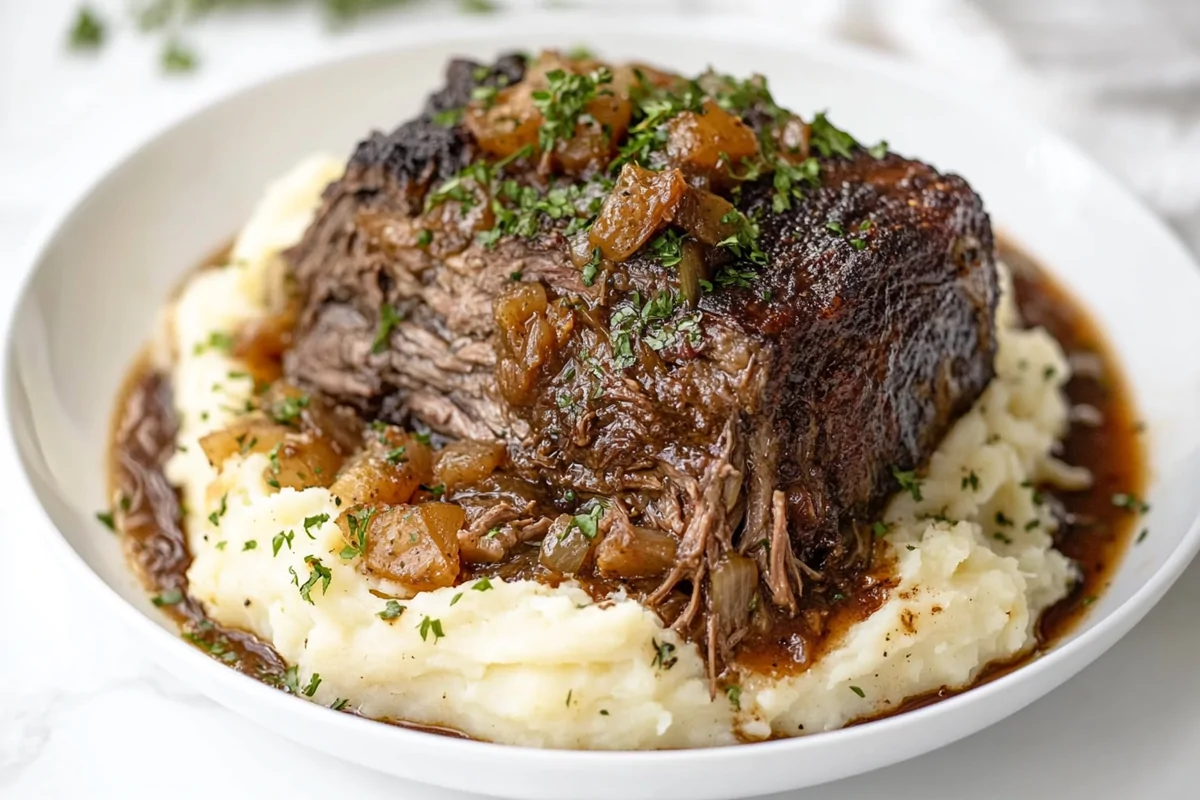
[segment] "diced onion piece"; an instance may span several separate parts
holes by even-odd
[[[547,569],[566,575],[576,574],[582,569],[594,542],[578,527],[572,524],[573,518],[569,515],[564,514],[556,518],[549,531],[544,538],[539,558],[540,563]]]
[[[701,112],[683,111],[668,122],[667,154],[671,164],[681,169],[690,176],[699,176],[711,183],[719,183],[727,174],[730,168],[739,168],[744,160],[754,158],[759,152],[757,136],[739,117],[724,110],[712,100],[705,100]],[[724,174],[718,175],[718,165]]]
[[[468,105],[464,115],[464,125],[484,152],[500,158],[510,156],[527,146],[533,148],[537,147],[539,129],[544,119],[533,105],[531,96],[532,88],[530,82],[523,82],[515,86],[500,90],[490,105],[474,100]]]
[[[211,432],[200,439],[199,444],[211,464],[218,469],[229,458],[235,455],[248,455],[252,453],[266,454],[281,443],[290,430],[286,427],[261,418],[242,418],[226,428]]]
[[[505,445],[499,442],[489,442],[465,440],[449,444],[436,454],[433,480],[435,484],[443,484],[449,492],[461,485],[471,484],[489,476],[500,466],[506,453]]]
[[[591,168],[596,169],[604,167],[618,153],[618,143],[622,140],[629,125],[632,113],[632,106],[628,98],[614,94],[604,94],[589,102],[575,129],[574,135],[570,139],[557,142],[554,148],[555,158],[564,172],[569,175],[579,175]]]
[[[270,462],[263,474],[264,480],[273,488],[290,488],[301,490],[312,487],[329,487],[342,465],[343,457],[333,448],[328,440],[312,433],[290,434],[275,448],[268,452]]]
[[[432,479],[432,454],[429,447],[412,436],[393,428],[382,432],[361,452],[346,465],[330,488],[331,493],[340,499],[344,506],[365,505],[395,505],[407,502],[422,484],[429,484]]]
[[[416,591],[427,591],[453,585],[460,571],[459,548],[457,535],[465,519],[465,512],[461,507],[448,503],[425,503],[414,506],[399,506],[377,509],[367,523],[365,563],[368,572],[399,582]],[[339,525],[343,525],[346,514],[339,518]],[[348,523],[343,532],[348,537]]]
[[[737,233],[738,225],[730,217],[731,212],[735,211],[734,206],[723,198],[709,191],[689,187],[683,195],[674,215],[674,223],[702,243],[713,246]]]
[[[496,381],[502,397],[511,404],[521,406],[529,404],[535,398],[539,373],[542,366],[553,358],[558,346],[558,337],[547,317],[547,295],[543,286],[536,282],[510,282],[493,302],[493,313],[498,329]]]
[[[590,244],[600,248],[604,257],[617,262],[625,261],[672,219],[687,187],[682,173],[677,170],[657,172],[630,163],[624,165],[613,189],[607,198],[589,233]]]
[[[625,579],[652,577],[665,573],[674,562],[677,550],[677,543],[674,537],[666,533],[627,524],[615,525],[596,548],[596,565],[603,576]]]
[[[751,602],[758,588],[758,568],[753,560],[735,553],[724,555],[713,569],[711,579],[711,593],[714,609],[726,630],[735,630],[745,625],[749,618]]]

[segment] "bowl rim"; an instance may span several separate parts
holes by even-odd
[[[205,96],[136,135],[108,153],[103,167],[80,177],[54,205],[17,254],[18,284],[3,312],[4,343],[0,356],[4,396],[0,411],[0,443],[5,455],[17,463],[18,486],[36,509],[61,560],[137,633],[177,658],[186,658],[232,695],[251,695],[273,715],[300,715],[332,732],[392,738],[396,744],[429,744],[432,734],[343,713],[296,699],[213,660],[130,603],[90,567],[57,526],[33,485],[28,460],[16,443],[14,423],[16,320],[50,248],[90,199],[148,145],[188,125],[213,108],[267,88],[336,66],[438,43],[468,46],[511,37],[515,28],[533,35],[558,35],[574,41],[613,30],[621,20],[586,10],[543,13],[506,13],[496,22],[459,19],[453,32],[446,29],[444,19],[409,22],[400,38],[342,49],[244,81],[235,82],[214,95]],[[1050,691],[1071,676],[1052,678],[1058,665],[1083,657],[1086,666],[1149,612],[1200,550],[1200,520],[1198,516],[1160,566],[1127,599],[1089,627],[1008,674],[923,708],[818,734],[739,745],[673,750],[588,750],[548,749],[438,736],[439,744],[464,757],[498,755],[544,767],[624,762],[659,764],[707,759],[728,760],[788,752],[797,755],[816,746],[830,746],[843,741],[867,740],[949,716],[1043,675]],[[1173,262],[1190,266],[1176,279],[1200,281],[1200,267],[1174,231],[1108,171],[1063,136],[1017,110],[984,104],[951,79],[920,66],[844,40],[824,40],[786,28],[764,30],[741,18],[719,13],[689,20],[654,11],[639,17],[646,29],[667,31],[670,38],[708,40],[719,37],[781,49],[802,49],[807,57],[835,66],[844,62],[941,96],[1005,128],[1019,128],[1085,170],[1090,179],[1123,196],[1146,230],[1179,255]],[[1005,712],[1014,713],[1032,699]]]

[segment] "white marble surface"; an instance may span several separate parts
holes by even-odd
[[[149,661],[124,629],[93,610],[52,559],[29,497],[7,496],[0,550],[0,798],[203,798],[338,797],[443,800],[461,797],[370,773],[286,742],[206,700]],[[1195,248],[1200,239],[1200,2],[989,2],[980,7],[953,0],[879,4],[861,0],[774,7],[777,16],[894,50],[948,69],[1057,124],[1078,139],[1160,209]],[[0,306],[8,309],[18,276],[12,266],[28,235],[70,191],[144,132],[237,84],[323,55],[404,37],[405,21],[453,8],[434,2],[383,15],[373,25],[332,37],[303,10],[214,21],[195,35],[207,63],[194,78],[163,79],[153,70],[154,47],[126,31],[96,60],[66,56],[59,45],[74,3],[69,0],[0,0]],[[1194,677],[1200,658],[1200,568],[1198,564],[1126,640],[1067,686],[998,726],[932,755],[852,780],[789,796],[794,800],[841,800],[881,796],[902,800],[1042,798],[1200,798],[1200,687]],[[0,485],[9,485],[11,454],[0,454]],[[770,0],[753,0],[739,6],[770,12]],[[689,3],[668,1],[637,4],[674,8]]]

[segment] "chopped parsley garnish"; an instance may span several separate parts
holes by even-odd
[[[600,503],[596,503],[591,509],[584,513],[573,515],[563,533],[563,537],[571,530],[576,528],[580,530],[583,535],[589,539],[594,539],[598,531],[598,524],[604,513],[605,509]]]
[[[914,500],[918,502],[923,500],[921,489],[922,482],[916,478],[916,471],[903,471],[893,465],[892,472],[902,491],[908,491]]]
[[[1140,544],[1146,539],[1149,534],[1148,528],[1143,528],[1139,533],[1136,539],[1135,544]]]
[[[332,579],[332,575],[329,569],[325,567],[320,559],[310,555],[305,557],[305,563],[310,569],[309,577],[303,584],[299,585],[299,592],[302,598],[310,604],[315,604],[311,597],[311,592],[319,580],[322,585],[322,596],[326,593]],[[293,579],[298,582],[298,578],[292,569]]]
[[[257,548],[257,540],[248,540],[244,542],[242,550],[247,551],[253,550]]]
[[[494,539],[502,530],[498,527],[493,527],[485,534],[484,539]]]
[[[348,703],[348,699],[338,698],[330,706],[331,710],[339,711],[345,708]]]
[[[890,529],[890,524],[881,521],[877,521],[872,524],[872,533],[875,538],[882,538],[886,536]]]
[[[97,49],[103,44],[105,33],[104,23],[96,12],[86,5],[79,8],[75,21],[70,31],[69,40],[69,46],[76,50],[92,50]]]
[[[810,126],[810,146],[814,149],[823,157],[828,157],[836,155],[848,158],[852,157],[852,148],[857,145],[856,140],[850,135],[829,122],[824,111],[816,114]]]
[[[1007,535],[1000,532],[996,532],[993,534],[993,538],[1007,545],[1013,544],[1012,538]]]
[[[1031,531],[1041,526],[1041,522],[1038,518],[1034,518],[1027,522],[1024,527],[1024,531]]]
[[[223,351],[227,353],[232,351],[235,343],[233,337],[225,332],[215,331],[210,333],[208,339],[195,345],[192,352],[196,355],[203,353],[206,349]]]
[[[390,335],[403,317],[391,304],[382,304],[380,311],[380,318],[377,330],[372,344],[371,353],[378,354],[384,351],[387,347]]]
[[[433,619],[426,615],[422,620],[418,627],[420,636],[422,641],[426,641],[428,634],[433,634],[433,644],[436,644],[438,640],[444,636],[442,625],[440,619]]]
[[[309,683],[301,690],[306,697],[313,697],[322,680],[318,672],[314,672],[311,676]]]
[[[825,226],[827,230],[837,236],[841,236],[845,235],[845,230],[841,223],[836,221],[829,221]]]
[[[177,589],[173,589],[162,592],[151,598],[152,605],[160,607],[179,604],[184,598],[183,592]]]
[[[298,671],[298,666],[291,665],[286,668],[283,679],[283,685],[293,694],[299,694]]]
[[[1051,365],[1047,365],[1043,371],[1043,377],[1046,382],[1053,380],[1057,373],[1057,371],[1055,367]]]
[[[601,248],[597,247],[593,249],[590,260],[584,264],[581,271],[581,277],[585,286],[593,286],[600,267],[602,256]]]
[[[396,600],[393,599],[386,602],[385,609],[376,615],[381,619],[387,621],[395,619],[401,616],[406,609],[406,607],[402,605]]]
[[[322,513],[314,516],[306,517],[303,521],[303,528],[306,535],[311,539],[315,539],[315,537],[310,530],[315,527],[320,527],[329,521],[330,517],[327,513]]]
[[[463,592],[458,592],[452,597],[449,603],[449,607],[453,607],[463,596]]]
[[[492,590],[494,588],[488,577],[485,576],[479,579],[472,585],[471,589],[475,591],[480,591],[480,592]]]
[[[171,73],[181,73],[193,71],[197,65],[197,56],[177,39],[171,39],[166,44],[161,54],[160,61],[164,72]]]
[[[673,644],[665,641],[661,643],[656,639],[652,639],[652,644],[655,650],[651,665],[664,670],[670,670],[677,662],[679,657],[672,655],[677,647]]]
[[[856,686],[849,686],[850,690],[854,692],[857,696],[861,698],[865,698],[865,693],[860,687]]]
[[[979,487],[979,479],[976,473],[972,470],[968,475],[963,477],[961,487],[963,490],[969,488],[973,491],[978,491]]]
[[[461,122],[463,111],[461,108],[454,108],[438,112],[432,115],[432,121],[437,125],[448,128],[456,126]]]
[[[538,132],[539,149],[543,152],[550,152],[559,140],[570,140],[574,135],[576,126],[589,103],[597,97],[601,87],[612,82],[613,76],[609,68],[602,66],[585,76],[556,69],[546,72],[547,88],[532,92],[532,102],[543,117],[543,123]]]
[[[114,514],[110,511],[100,511],[95,514],[96,519],[111,531],[116,532],[116,527],[114,518]]]
[[[404,461],[406,450],[405,446],[398,446],[388,452],[385,456],[385,460],[390,464],[396,465]]]
[[[420,488],[428,492],[438,499],[442,498],[446,492],[446,488],[444,484],[439,484],[431,486],[421,484]]]
[[[868,152],[873,158],[880,159],[884,158],[888,152],[888,144],[886,140],[882,140],[868,149]]]
[[[1150,510],[1150,506],[1138,497],[1130,493],[1117,493],[1112,496],[1112,505],[1133,513],[1145,513]]]
[[[371,519],[375,512],[374,507],[366,507],[354,512],[350,512],[346,515],[351,543],[346,545],[340,552],[340,558],[347,560],[360,556],[366,557],[367,535]]]
[[[291,530],[282,530],[272,538],[272,544],[273,556],[277,556],[282,546],[286,543],[290,551],[294,537],[294,532]]]
[[[803,199],[803,185],[819,186],[820,163],[811,156],[796,166],[780,159],[776,162],[773,180],[774,193],[772,207],[774,212],[778,214],[791,208],[793,199],[798,200]]]
[[[566,699],[565,705],[569,708],[571,704],[573,694],[573,690],[569,690]]]
[[[1081,603],[1084,607],[1089,606],[1094,603],[1097,599],[1094,595],[1089,595],[1082,598]]]
[[[222,495],[222,496],[218,510],[211,513],[208,518],[211,524],[215,527],[219,526],[220,522],[220,518],[224,516],[227,510],[227,493]]]
[[[997,511],[994,518],[997,525],[1005,527],[1010,527],[1014,526],[1014,522],[1003,513],[1004,512]]]
[[[224,539],[215,543],[215,549],[221,551],[225,550],[227,543]]]
[[[725,692],[729,701],[735,710],[740,710],[740,698],[742,690],[740,686],[735,684],[733,684],[726,687]]]
[[[685,236],[673,229],[668,229],[649,242],[649,252],[660,260],[662,267],[670,267],[678,265],[682,259],[682,246]]]
[[[295,426],[300,422],[302,410],[309,405],[310,400],[307,395],[299,395],[285,398],[271,405],[268,412],[272,419],[281,424]]]

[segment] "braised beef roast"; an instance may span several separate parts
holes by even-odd
[[[457,60],[418,118],[360,144],[302,242],[288,255],[301,311],[285,367],[290,380],[357,409],[366,417],[424,427],[443,439],[503,443],[508,449],[495,472],[433,489],[468,508],[460,553],[471,564],[500,563],[540,549],[541,570],[628,580],[684,632],[705,642],[712,664],[727,656],[759,615],[789,616],[871,559],[873,522],[904,472],[919,467],[993,376],[997,284],[991,227],[980,200],[964,180],[877,148],[866,149],[819,115],[809,124],[775,106],[761,79],[743,83],[707,75],[692,82],[638,69],[622,78],[591,62],[560,61],[539,70],[511,55],[488,67]],[[495,130],[480,127],[525,97],[537,110],[532,127],[518,109]],[[569,152],[588,131],[602,131],[602,158]]]

